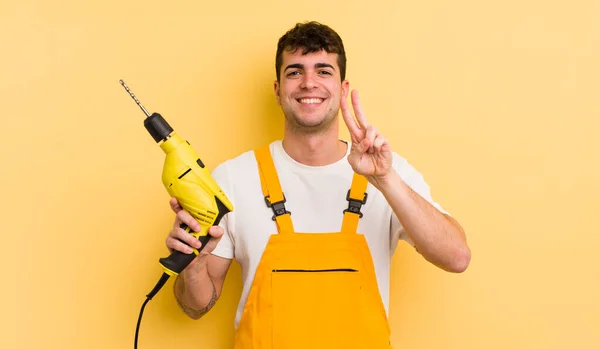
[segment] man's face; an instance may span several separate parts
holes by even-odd
[[[341,81],[339,68],[337,62],[338,55],[324,51],[302,55],[301,48],[292,53],[285,50],[282,55],[282,62],[280,74],[280,82],[275,81],[275,93],[287,120],[294,128],[303,130],[307,132],[317,132],[327,128],[338,114],[341,96],[347,96],[348,81]]]

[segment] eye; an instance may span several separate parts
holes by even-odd
[[[298,71],[290,71],[286,76],[290,77],[293,76],[299,75],[301,73]]]
[[[318,72],[318,74],[323,75],[331,75],[333,74],[329,71],[325,70],[322,70]]]

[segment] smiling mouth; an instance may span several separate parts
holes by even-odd
[[[325,100],[322,98],[301,98],[296,100],[301,104],[319,104],[323,102]]]

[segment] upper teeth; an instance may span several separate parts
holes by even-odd
[[[318,103],[322,102],[322,99],[320,98],[302,98],[301,100],[300,98],[300,103],[307,104]]]

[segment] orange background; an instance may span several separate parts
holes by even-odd
[[[458,219],[467,231],[473,260],[465,274],[448,274],[430,265],[405,244],[400,245],[393,260],[390,318],[394,348],[600,348],[600,230],[598,226],[600,123],[600,2],[592,1],[417,2],[311,1],[287,4],[262,0],[252,2],[148,1],[7,1],[0,4],[0,77],[2,193],[1,221],[3,280],[0,290],[0,348],[131,348],[140,305],[162,272],[157,259],[166,255],[164,240],[174,218],[159,177],[164,155],[143,127],[143,114],[118,83],[123,78],[149,111],[159,111],[182,137],[189,139],[210,169],[223,160],[282,136],[282,116],[273,95],[275,41],[298,21],[317,20],[332,26],[342,35],[348,52],[348,80],[359,92],[369,120],[389,138],[393,148],[418,168],[431,186],[434,198]],[[241,289],[239,268],[235,263],[226,281],[223,297],[212,311],[200,321],[189,320],[178,309],[172,295],[172,281],[147,305],[141,327],[139,348],[231,348],[234,312]]]

